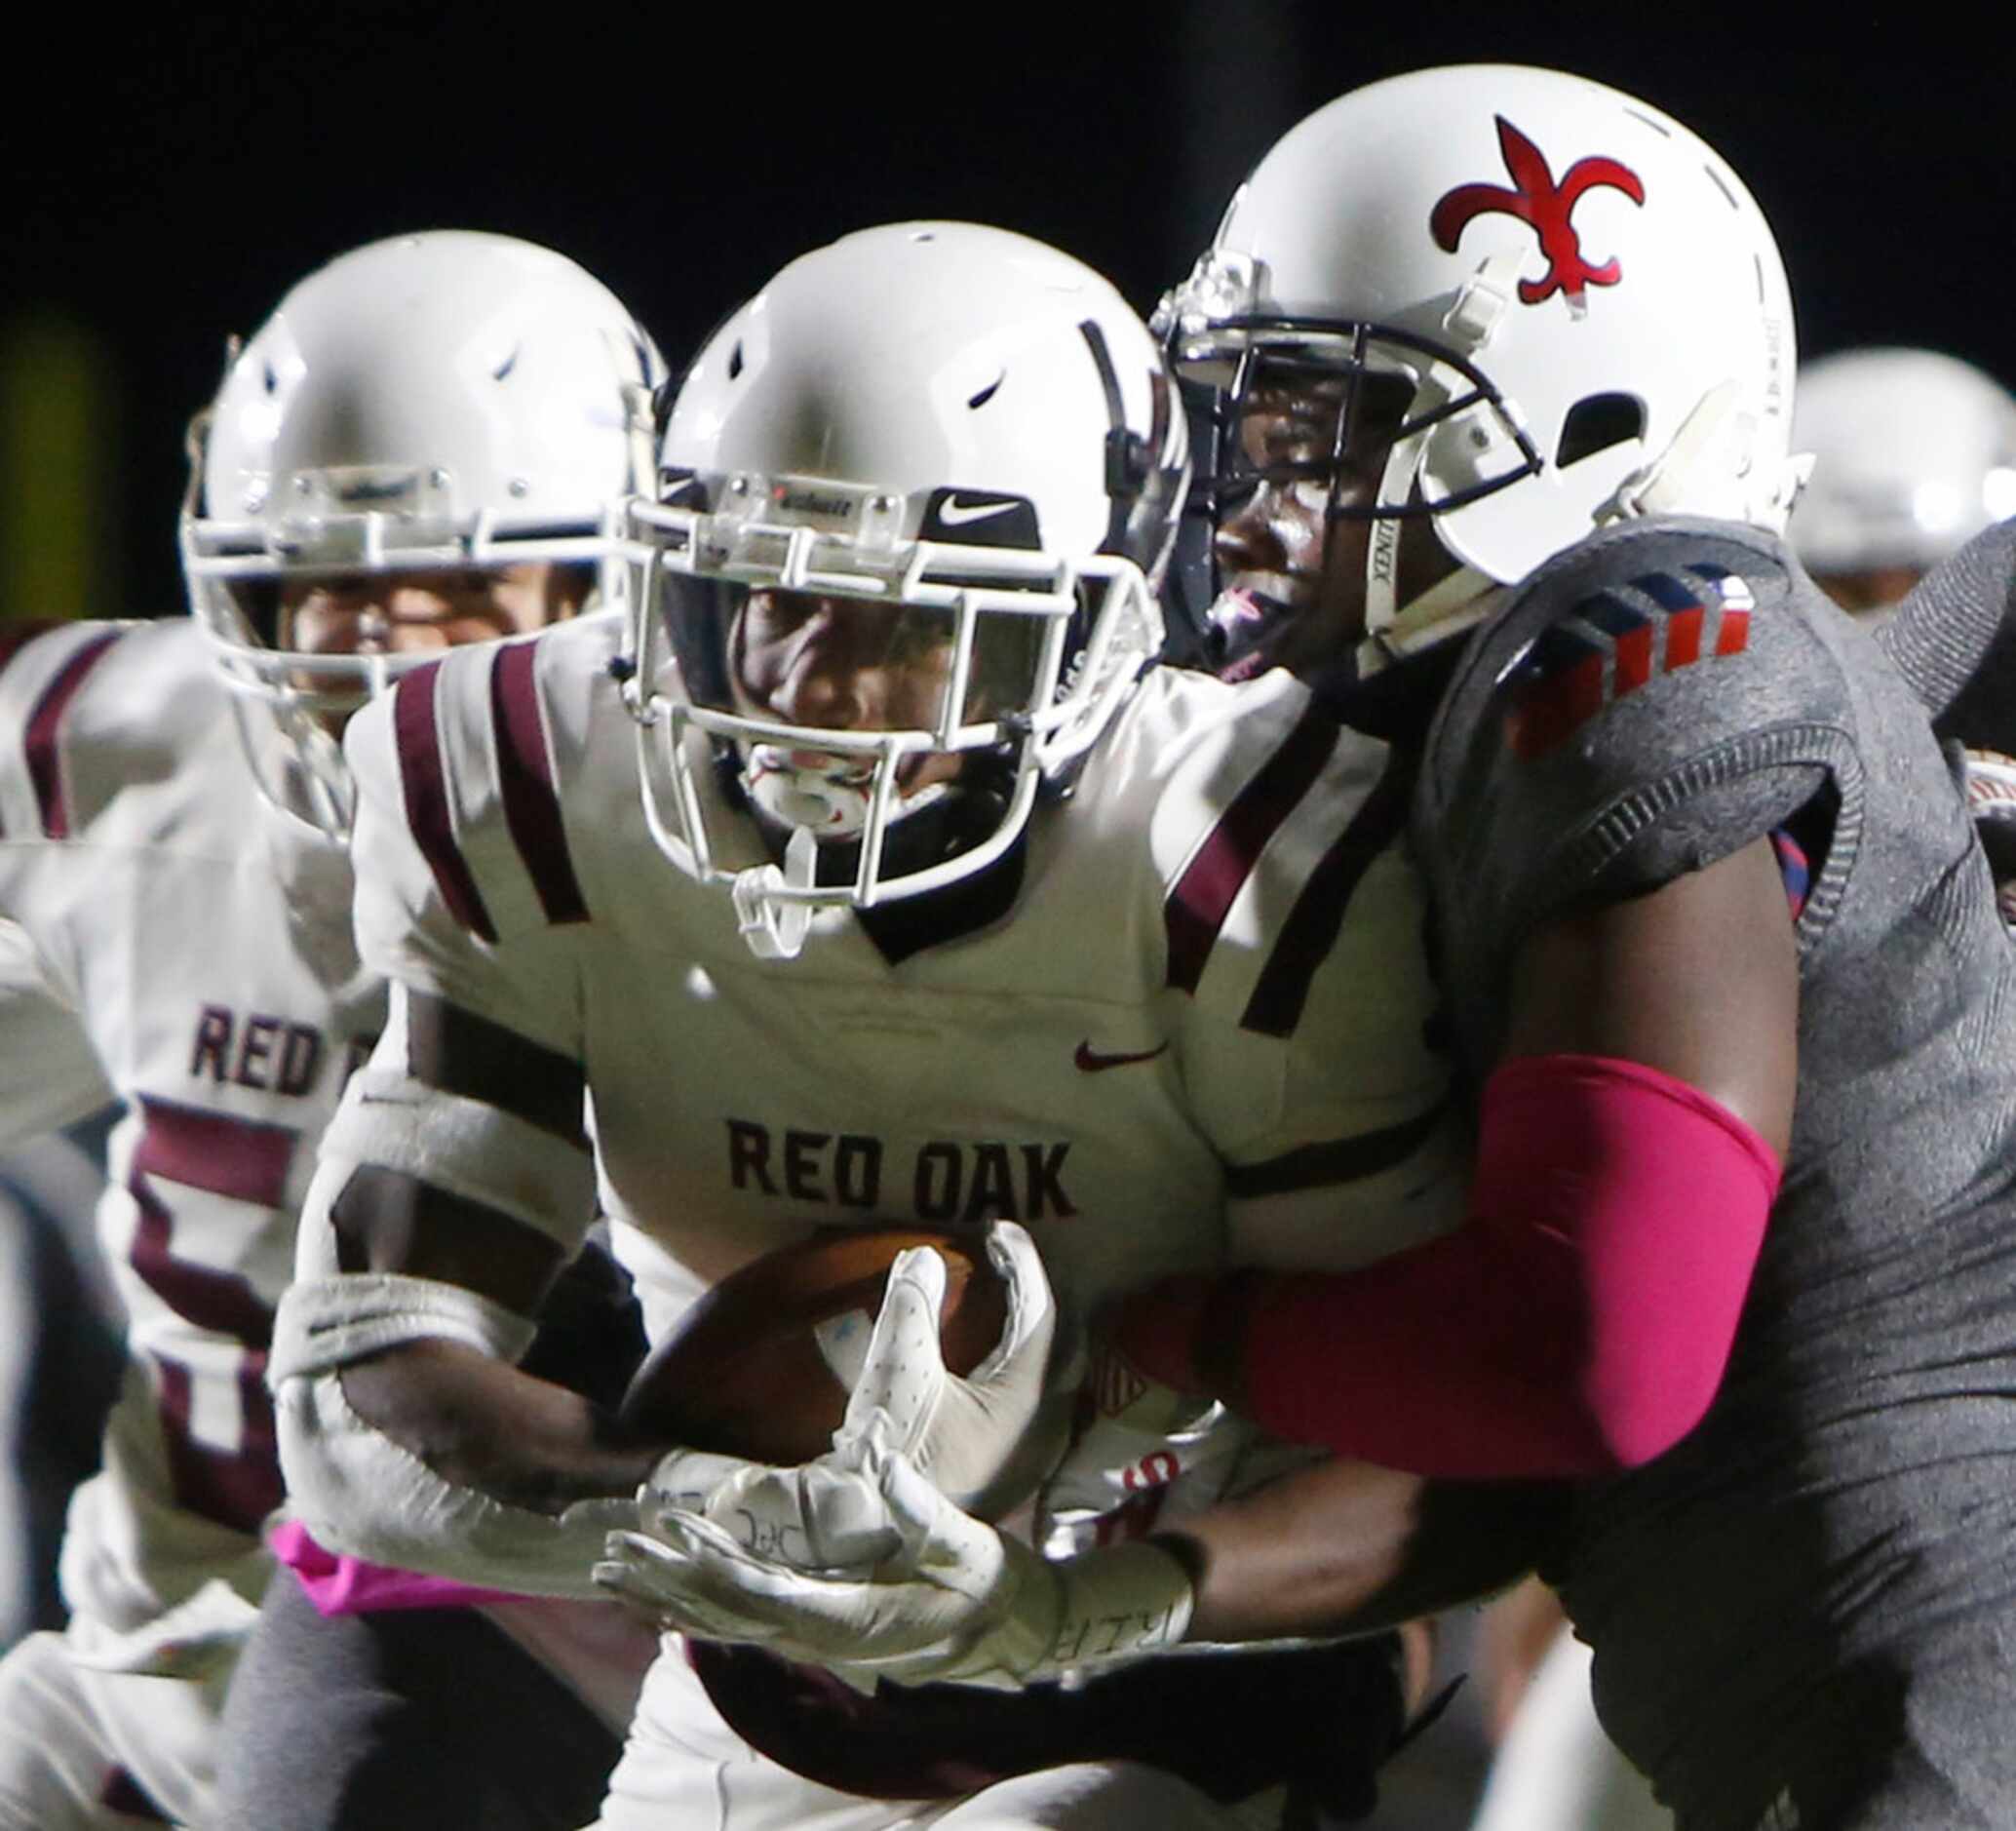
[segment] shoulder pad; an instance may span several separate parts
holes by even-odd
[[[168,774],[176,746],[210,725],[221,710],[201,689],[213,680],[187,625],[27,620],[0,626],[0,836],[67,838],[81,831],[124,782]],[[111,677],[113,660],[136,641],[147,649],[143,683],[130,669],[107,692],[95,693],[96,684]]]
[[[1212,712],[1162,763],[1168,772],[1149,832],[1163,901],[1167,984],[1244,1029],[1278,1037],[1294,1033],[1315,974],[1336,945],[1348,910],[1362,928],[1376,908],[1381,932],[1394,927],[1414,946],[1419,917],[1409,873],[1398,870],[1398,899],[1388,894],[1413,786],[1413,760],[1347,726],[1287,676],[1276,673],[1233,688],[1210,682]]]
[[[1815,795],[1830,768],[1852,767],[1854,702],[1840,644],[1860,639],[1769,535],[1721,523],[1654,521],[1604,531],[1539,568],[1472,638],[1432,727],[1415,821],[1446,920],[1474,930],[1472,945],[1508,946],[1550,913],[1579,899],[1644,890],[1712,862],[1769,831]]]
[[[394,767],[406,830],[429,868],[446,907],[467,931],[491,944],[505,932],[590,920],[562,818],[543,671],[549,646],[537,637],[459,648],[399,678],[387,715],[376,716],[374,738],[360,731],[351,751],[363,790],[384,795],[390,784],[370,778]]]

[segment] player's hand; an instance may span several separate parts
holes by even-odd
[[[844,1531],[854,1538],[884,1531],[880,1556],[849,1569],[832,1562],[822,1530],[791,1518],[794,1498],[748,1463],[721,1485],[691,1495],[696,1506],[650,1505],[643,1530],[612,1533],[595,1581],[667,1626],[703,1638],[762,1646],[795,1660],[829,1665],[872,1689],[874,1676],[938,1675],[939,1665],[1007,1616],[1020,1583],[1005,1539],[948,1501],[905,1457],[890,1455],[872,1435],[854,1438],[818,1463],[771,1475],[816,1478],[812,1504],[843,1495]]]
[[[592,1508],[610,1534],[654,1536],[668,1518],[696,1517],[730,1537],[743,1550],[809,1571],[866,1571],[896,1551],[900,1540],[872,1481],[827,1459],[800,1466],[776,1466],[703,1451],[678,1448],[663,1456],[633,1500],[576,1503],[565,1518],[585,1517]],[[626,1595],[655,1619],[655,1608],[649,1595]]]
[[[987,1254],[1005,1284],[1006,1312],[1000,1339],[988,1356],[963,1379],[945,1368],[939,1328],[948,1276],[943,1259],[929,1247],[913,1248],[895,1259],[837,1441],[863,1435],[870,1420],[879,1419],[883,1442],[960,1507],[998,1516],[1026,1498],[1063,1450],[1068,1423],[1069,1388],[1076,1381],[1075,1353],[1059,1343],[1059,1308],[1034,1244],[1023,1227],[996,1221],[986,1231]]]
[[[675,1509],[661,1512],[651,1533],[614,1533],[595,1580],[672,1626],[696,1636],[757,1645],[790,1659],[825,1665],[865,1690],[884,1676],[898,1683],[951,1682],[997,1687],[1134,1657],[1181,1640],[1191,1607],[1189,1578],[1174,1559],[1155,1547],[1136,1544],[1055,1565],[951,1504],[872,1426],[843,1441],[827,1462],[838,1474],[871,1478],[900,1547],[871,1571],[816,1573],[747,1548],[714,1520]]]

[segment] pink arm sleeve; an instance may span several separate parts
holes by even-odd
[[[1680,1441],[1704,1416],[1724,1374],[1780,1175],[1774,1152],[1733,1113],[1687,1084],[1627,1060],[1559,1054],[1505,1062],[1485,1087],[1471,1220],[1454,1234],[1352,1272],[1332,1275],[1248,1274],[1240,1279],[1238,1368],[1248,1416],[1277,1434],[1421,1475],[1456,1478],[1588,1476],[1644,1463]],[[1135,1300],[1122,1314],[1119,1344],[1161,1378],[1212,1356],[1206,1333],[1233,1307],[1187,1290]],[[1172,1353],[1170,1324],[1191,1317],[1189,1351]]]
[[[466,1607],[512,1598],[505,1592],[460,1583],[454,1579],[403,1571],[326,1551],[296,1520],[282,1521],[268,1536],[278,1561],[291,1570],[319,1613],[326,1617],[409,1609]]]

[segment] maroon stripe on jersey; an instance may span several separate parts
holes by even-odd
[[[250,1355],[238,1375],[241,1409],[241,1446],[233,1451],[199,1442],[191,1430],[192,1375],[187,1367],[166,1358],[157,1362],[160,1403],[171,1480],[177,1505],[203,1518],[245,1533],[254,1533],[284,1499],[285,1490],[278,1460],[274,1419],[264,1382],[265,1355]]]
[[[1260,976],[1240,1022],[1243,1028],[1275,1037],[1292,1035],[1300,1019],[1315,975],[1335,946],[1353,893],[1376,857],[1392,844],[1405,827],[1415,775],[1412,760],[1395,752],[1351,821],[1307,878]]]
[[[140,1096],[145,1127],[133,1164],[136,1175],[155,1174],[195,1188],[272,1208],[284,1205],[288,1174],[299,1134],[292,1129],[187,1107],[151,1097]]]
[[[454,835],[440,746],[435,704],[440,664],[437,660],[403,676],[395,692],[394,715],[396,739],[408,827],[429,865],[446,906],[461,925],[487,943],[495,943],[497,935]]]
[[[174,1822],[127,1768],[115,1765],[106,1773],[97,1803],[113,1812],[145,1823],[170,1824]]]
[[[493,664],[490,686],[501,792],[506,823],[550,923],[584,922],[590,918],[571,861],[553,780],[535,686],[535,648],[530,643],[500,644]]]
[[[409,1072],[427,1085],[505,1110],[585,1151],[589,1149],[584,1127],[585,1074],[580,1063],[465,1009],[426,993],[407,993],[407,1045]]]
[[[1404,1161],[1431,1137],[1445,1115],[1440,1104],[1412,1120],[1349,1138],[1304,1147],[1258,1164],[1226,1166],[1226,1191],[1232,1198],[1253,1198],[1314,1188],[1335,1187],[1381,1173]]]
[[[153,1188],[136,1174],[131,1186],[140,1215],[128,1260],[136,1273],[178,1317],[211,1333],[231,1338],[247,1347],[262,1349],[270,1345],[273,1313],[240,1274],[218,1270],[176,1256],[172,1245],[174,1215]]]
[[[35,793],[43,834],[50,838],[66,838],[70,832],[69,806],[62,779],[58,738],[63,714],[88,674],[123,632],[113,630],[89,641],[73,653],[36,702],[27,721],[24,743],[27,769]]]
[[[1167,985],[1192,993],[1201,980],[1206,961],[1233,903],[1269,839],[1316,781],[1335,749],[1339,729],[1337,720],[1312,703],[1273,756],[1235,798],[1172,889],[1164,907],[1168,953]]]
[[[130,1184],[139,1217],[128,1260],[138,1276],[175,1314],[196,1328],[240,1345],[235,1377],[238,1398],[238,1442],[227,1448],[198,1442],[191,1430],[193,1377],[188,1367],[167,1356],[153,1355],[171,1478],[177,1504],[205,1519],[250,1533],[282,1499],[275,1425],[265,1377],[274,1312],[241,1273],[199,1263],[176,1252],[171,1198],[154,1178],[273,1209],[282,1208],[297,1134],[288,1128],[239,1119],[141,1096],[143,1126]],[[244,1242],[217,1241],[226,1252]],[[251,1228],[271,1225],[262,1217]]]

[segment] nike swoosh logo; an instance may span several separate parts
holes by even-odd
[[[1073,1059],[1075,1067],[1082,1071],[1090,1073],[1124,1066],[1151,1061],[1166,1052],[1170,1043],[1166,1039],[1156,1048],[1143,1052],[1108,1054],[1094,1051],[1087,1039],[1078,1045]]]
[[[962,525],[1003,514],[1022,505],[1016,500],[982,501],[968,504],[960,502],[956,496],[949,496],[939,505],[938,518],[943,525],[950,526]]]

